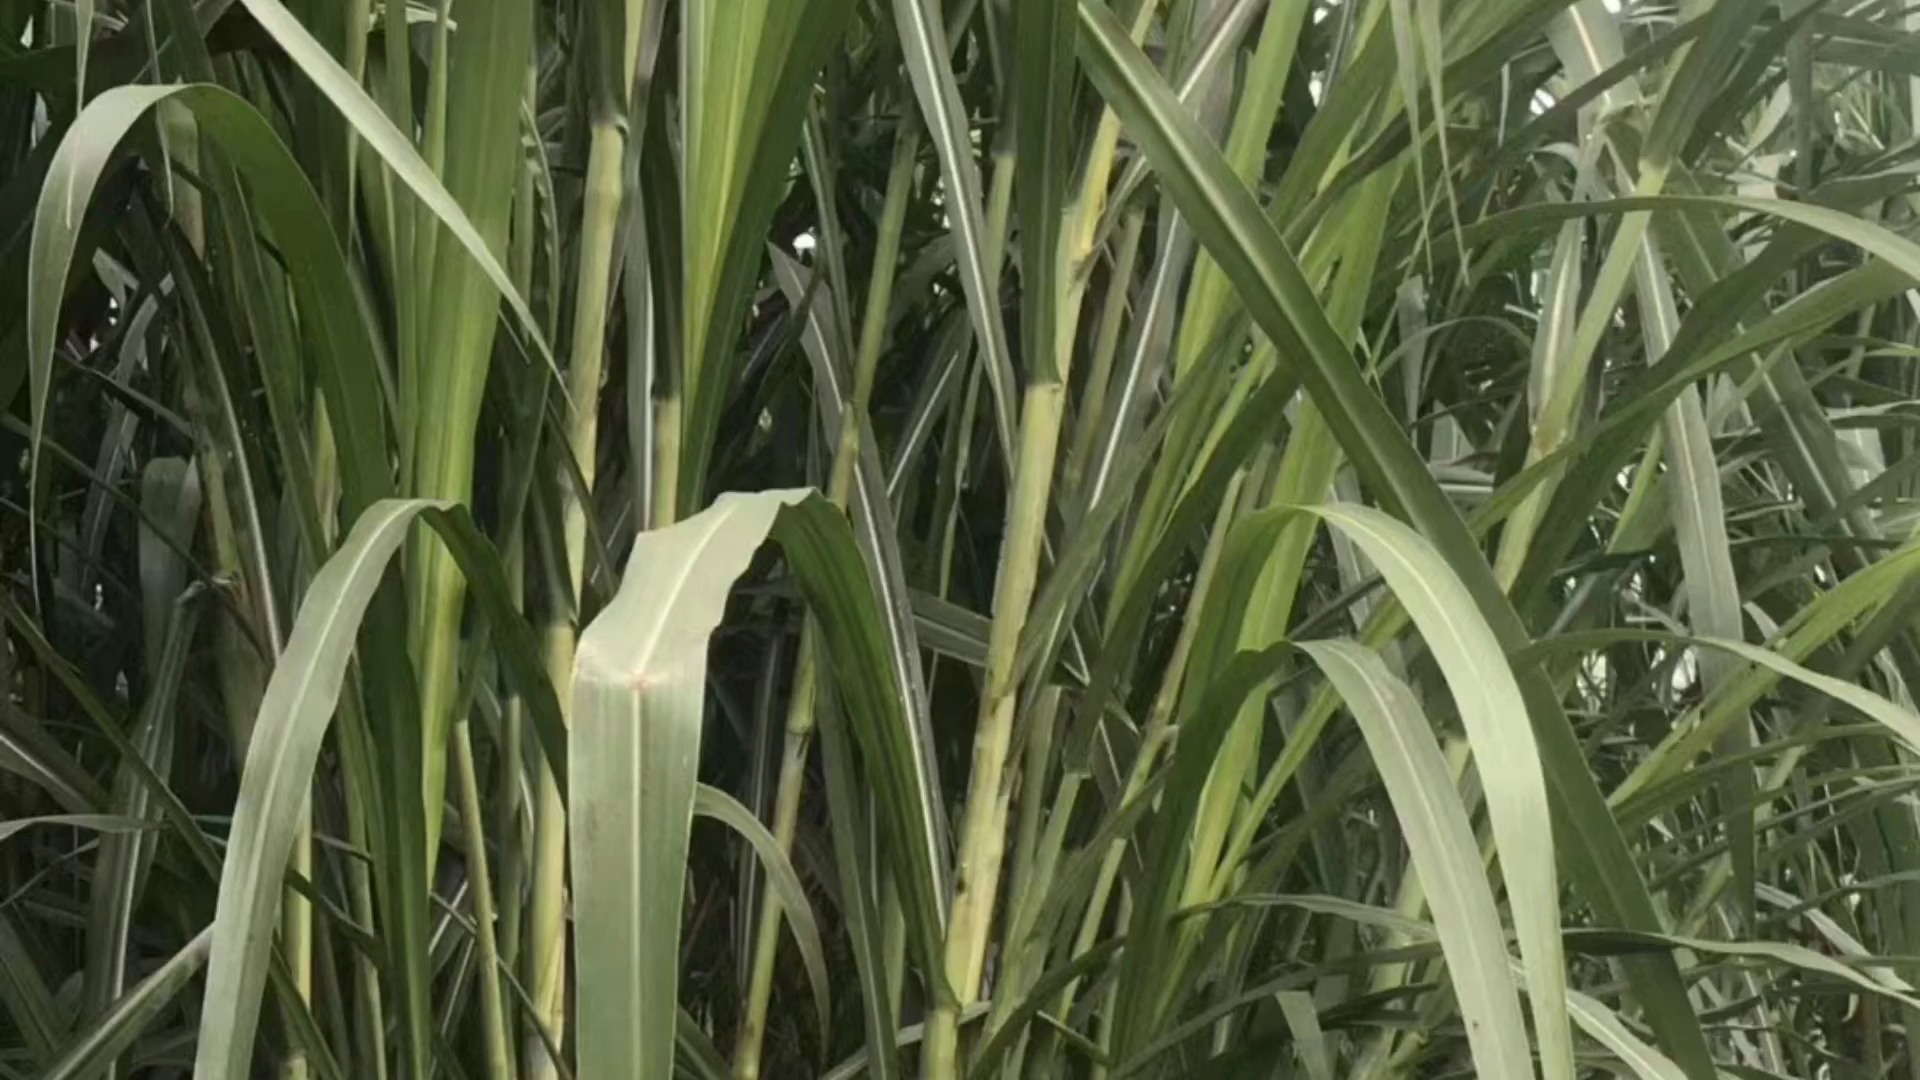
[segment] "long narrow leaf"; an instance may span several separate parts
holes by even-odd
[[[1500,923],[1469,822],[1442,751],[1412,691],[1387,669],[1377,655],[1350,641],[1301,642],[1299,647],[1320,666],[1355,716],[1367,740],[1405,834],[1419,878],[1426,890],[1480,1076],[1525,1078],[1532,1076],[1531,1055]]]
[[[169,1008],[207,961],[214,932],[209,927],[120,999],[79,1037],[43,1075],[41,1080],[90,1080],[103,1074],[161,1012]]]
[[[1363,480],[1387,506],[1404,511],[1458,575],[1504,651],[1525,646],[1525,631],[1456,510],[1345,350],[1298,265],[1258,206],[1099,0],[1080,0],[1083,66],[1152,160],[1163,183],[1208,249],[1232,280],[1250,314],[1286,356],[1301,358],[1300,376]],[[1611,820],[1554,690],[1537,671],[1518,672],[1560,814],[1571,834],[1579,883],[1608,918],[1651,930],[1659,920],[1618,828]],[[1705,1042],[1672,965],[1657,963],[1630,968],[1667,1048],[1703,1080],[1713,1071]],[[1565,1014],[1535,1001],[1536,1011],[1555,1031],[1565,1031]],[[1564,1052],[1565,1039],[1549,1033],[1550,1052]],[[1533,934],[1536,955],[1551,947]]]

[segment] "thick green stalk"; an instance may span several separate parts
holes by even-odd
[[[1015,473],[994,596],[986,669],[959,845],[956,893],[950,916],[945,961],[947,978],[956,1000],[936,1008],[927,1020],[923,1069],[930,1079],[954,1076],[958,1066],[958,1010],[977,998],[999,887],[1011,793],[1004,777],[1018,702],[1015,662],[1039,573],[1064,414],[1066,389],[1085,278],[1081,271],[1093,254],[1118,144],[1119,122],[1112,110],[1103,110],[1089,149],[1079,191],[1061,237],[1057,281],[1066,282],[1054,338],[1052,364],[1033,362],[1020,413]],[[1002,175],[1012,172],[1012,158],[1003,158],[995,172],[995,195]],[[1143,12],[1136,26],[1142,35],[1150,13]]]
[[[604,370],[606,329],[612,281],[613,254],[624,191],[622,168],[626,142],[623,125],[610,118],[594,121],[590,137],[567,376],[569,398],[568,447],[586,490],[578,490],[569,478],[561,478],[559,490],[562,506],[563,539],[574,597],[577,604],[584,579],[584,555],[591,490],[595,478],[599,392]]]
[[[852,493],[862,429],[884,339],[919,145],[918,127],[902,124],[896,140],[859,341],[851,397],[843,405],[829,485],[829,498],[844,511]],[[783,853],[791,851],[797,821],[808,749],[815,728],[814,709],[819,682],[819,630],[810,619],[803,626],[789,703],[780,774],[776,794],[773,834]],[[741,1034],[735,1048],[734,1071],[739,1080],[755,1080],[759,1075],[782,913],[778,897],[771,888],[762,892]]]
[[[563,1035],[565,958],[565,897],[564,892],[566,840],[565,804],[551,769],[543,764],[536,796],[534,845],[532,861],[531,908],[524,946],[526,965],[523,977],[532,1002],[533,1020],[557,1040]],[[556,1065],[548,1059],[545,1041],[534,1031],[523,1041],[525,1073],[536,1080],[551,1080],[559,1075]],[[573,640],[570,623],[563,632],[550,629],[546,639],[548,672],[572,670]],[[570,706],[565,682],[554,682],[563,710]]]
[[[1023,396],[1018,461],[995,596],[986,667],[986,687],[982,696],[960,839],[956,893],[950,919],[945,961],[946,976],[961,1007],[977,997],[1004,851],[1008,795],[1002,777],[1011,746],[1018,691],[1015,669],[1017,649],[1036,585],[1066,388],[1059,381],[1029,384]],[[950,1006],[937,1009],[928,1019],[925,1074],[934,1080],[957,1076],[957,1009]]]
[[[677,388],[659,398],[654,405],[654,448],[655,474],[652,524],[656,528],[666,527],[677,520],[679,481],[679,456],[681,451],[684,416],[684,397]]]
[[[1022,948],[1024,919],[1039,896],[1044,895],[1048,869],[1040,865],[1041,823],[1046,817],[1044,795],[1054,759],[1061,689],[1050,685],[1039,692],[1027,730],[1023,774],[1020,780],[1022,798],[1016,834],[1013,868],[1009,879],[1010,895],[1014,897],[1008,917],[1009,932],[1003,937],[1012,947],[1003,968],[1003,989],[1024,985],[1014,950]]]
[[[624,197],[627,120],[646,5],[645,0],[627,0],[609,26],[582,21],[602,34],[624,34],[612,56],[617,69],[600,73],[606,82],[595,93],[579,236],[567,376],[568,403],[567,446],[584,491],[565,473],[556,479],[562,505],[562,559],[573,610],[556,603],[546,632],[548,676],[560,699],[563,716],[571,716],[571,691],[579,606],[585,581],[585,545],[597,451],[597,424],[618,226]],[[534,856],[533,921],[526,948],[536,1019],[558,1040],[565,1023],[565,879],[567,836],[565,812],[553,769],[540,770]],[[546,1080],[558,1074],[539,1040],[532,1040],[527,1073],[536,1080]]]
[[[580,491],[566,470],[556,480],[562,504],[562,540],[569,595],[577,608],[584,584],[585,546],[591,487],[594,482],[599,392],[604,366],[604,345],[618,217],[623,194],[624,129],[613,117],[598,119],[592,125],[580,237],[568,380],[569,403],[567,449],[587,490]],[[534,857],[533,924],[528,942],[529,982],[539,1021],[557,1038],[564,1029],[566,816],[556,777],[550,767],[541,771]],[[576,639],[575,612],[557,603],[546,632],[548,675],[568,716]],[[533,1046],[528,1074],[539,1079],[557,1075],[542,1046]]]

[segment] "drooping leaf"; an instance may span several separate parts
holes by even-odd
[[[1480,1076],[1531,1077],[1531,1056],[1498,914],[1469,822],[1441,748],[1412,691],[1371,652],[1351,642],[1332,640],[1299,643],[1325,672],[1359,722],[1392,799],[1433,914]]]
[[[805,490],[724,495],[702,513],[638,537],[619,593],[582,634],[574,668],[574,717],[568,747],[575,920],[583,938],[610,944],[579,954],[579,1066],[584,1074],[671,1069],[678,965],[681,897],[705,697],[707,640],[720,621],[732,586],[767,539],[777,540],[819,613],[845,705],[881,793],[902,889],[918,927],[923,957],[937,956],[939,890],[931,885],[936,847],[915,827],[927,820],[923,808],[900,812],[920,799],[917,771],[903,752],[908,736],[867,579],[843,519],[828,501]]]

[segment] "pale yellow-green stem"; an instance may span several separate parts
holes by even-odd
[[[680,459],[682,440],[684,394],[676,386],[654,403],[654,483],[653,528],[661,528],[673,524],[678,518]]]
[[[483,1050],[490,1080],[512,1080],[515,1076],[509,1031],[510,1025],[504,1006],[495,918],[495,906],[487,852],[487,833],[472,749],[470,723],[463,717],[456,722],[452,736],[455,778],[461,814],[476,943],[479,961],[476,991],[481,999]]]
[[[564,1032],[565,897],[564,893],[566,830],[564,801],[551,771],[542,766],[536,800],[530,912],[524,949],[525,969],[522,977],[531,998],[534,1022],[546,1028],[557,1040]],[[559,1074],[537,1032],[530,1032],[523,1043],[526,1075],[537,1080],[551,1080]],[[571,670],[573,659],[572,632],[558,633],[550,629],[546,639],[548,671]],[[568,704],[567,683],[554,683],[564,709]]]
[[[935,1008],[927,1019],[923,1060],[926,1076],[940,1080],[956,1075],[958,1067],[958,1010],[976,1000],[999,887],[1011,793],[1003,779],[1019,698],[1014,662],[1037,582],[1064,413],[1066,386],[1086,278],[1079,272],[1091,256],[1107,194],[1119,136],[1118,118],[1107,109],[1096,128],[1077,199],[1071,208],[1058,255],[1061,278],[1068,283],[1060,306],[1053,368],[1047,379],[1030,381],[1023,394],[1007,528],[996,579],[983,693],[960,833],[955,897],[949,919],[944,964],[955,1001]],[[996,164],[995,189],[1011,171],[1013,159],[1005,156]],[[1144,35],[1153,5],[1142,5],[1136,36]]]
[[[1088,776],[1072,769],[1062,775],[1051,814],[1042,796],[1055,759],[1062,690],[1052,685],[1043,687],[1036,696],[1021,780],[1022,802],[1009,895],[1010,899],[991,1008],[986,1019],[982,1038],[991,1038],[1002,1028],[1013,1006],[1027,996],[1050,952],[1049,943],[1033,934],[1034,924],[1055,881],[1077,790]],[[1001,1068],[1004,1075],[1019,1075],[1030,1032],[1022,1031]]]
[[[599,390],[604,370],[607,311],[611,292],[614,245],[623,195],[622,163],[626,143],[622,126],[611,120],[596,120],[591,131],[567,378],[568,392],[568,446],[587,491],[578,490],[570,481],[560,483],[563,537],[574,596],[577,601],[584,578],[584,556],[591,487],[594,482]]]
[[[1056,860],[1042,857],[1043,845],[1064,840],[1064,834],[1051,827],[1044,842],[1041,829],[1047,807],[1044,797],[1059,723],[1061,688],[1050,684],[1039,689],[1026,722],[1025,755],[1019,780],[1021,798],[1009,884],[1009,901],[992,1010],[988,1013],[984,1037],[991,1037],[1004,1020],[1003,1002],[1024,996],[1044,959],[1045,948],[1033,945],[1030,935],[1039,900],[1051,890]],[[1063,787],[1077,787],[1078,777],[1063,780]],[[1052,826],[1065,824],[1060,818],[1053,818]],[[1056,853],[1059,847],[1046,847]]]
[[[313,991],[314,920],[311,904],[303,894],[290,886],[285,892],[282,909],[281,939],[296,993],[304,1000],[312,1001]],[[313,446],[313,500],[319,512],[322,542],[331,548],[335,530],[333,508],[339,494],[338,457],[324,399],[316,396],[311,422],[311,438]],[[289,871],[310,883],[313,879],[313,844],[311,802],[294,841]],[[302,1043],[290,1039],[288,1055],[282,1065],[281,1080],[304,1080],[311,1075],[311,1066]]]
[[[984,243],[990,285],[997,291],[1012,205],[1015,156],[1003,143],[995,152],[994,169],[987,200],[988,227]],[[957,1068],[957,1010],[937,1007],[930,1012],[924,1024],[922,1059],[923,1077],[953,1076]],[[950,585],[956,540],[959,471],[945,470],[936,512],[941,531],[937,594],[944,598]],[[956,468],[964,471],[984,375],[983,369],[975,368],[959,407],[957,424],[951,430],[956,438]],[[897,895],[886,914],[891,918],[897,916]],[[904,945],[904,922],[899,927]],[[886,924],[890,934],[894,928],[891,921]],[[901,955],[890,951],[889,957]],[[1013,448],[1002,448],[1008,454]]]
[[[808,750],[813,729],[813,714],[818,682],[817,665],[818,633],[810,620],[803,628],[790,696],[775,804],[773,835],[783,851],[790,851],[796,828]],[[757,922],[745,1015],[735,1050],[733,1072],[741,1080],[755,1080],[760,1074],[763,1041],[782,914],[782,910],[771,888],[764,888]]]
[[[1055,795],[1054,811],[1047,816],[1046,828],[1039,841],[1039,851],[1030,885],[1017,886],[1016,904],[1009,916],[1010,928],[1006,936],[1011,952],[1003,982],[998,980],[993,1009],[988,1016],[985,1037],[992,1038],[1002,1029],[1013,1007],[1031,991],[1051,953],[1051,941],[1034,933],[1036,921],[1056,881],[1078,791],[1091,779],[1085,771],[1069,770],[1062,775]],[[1006,1059],[1002,1075],[1022,1076],[1024,1059],[1034,1031],[1022,1029]],[[1065,816],[1058,811],[1066,807]]]
[[[522,896],[528,847],[523,841],[522,823],[527,811],[521,800],[521,787],[526,768],[524,749],[524,700],[515,693],[504,702],[495,790],[499,803],[494,820],[502,854],[498,894],[499,953],[505,972],[519,972],[520,944],[524,929]],[[535,163],[525,160],[517,174],[509,263],[515,286],[523,296],[531,295],[539,226]],[[517,613],[524,614],[526,537],[524,513],[505,523],[506,533],[501,542],[502,560],[510,597]],[[537,92],[537,62],[528,66],[522,103],[531,107]],[[517,453],[517,448],[508,446],[505,453]]]
[[[524,930],[523,888],[528,851],[523,827],[527,811],[522,804],[521,787],[526,768],[524,748],[525,704],[517,693],[506,700],[503,710],[496,784],[499,805],[493,819],[502,852],[498,896],[499,951],[503,968],[509,972],[519,972],[520,947]],[[523,526],[512,526],[503,556],[508,583],[518,611],[525,589],[525,543]]]
[[[1067,283],[1057,322],[1056,356],[1063,366],[1072,353],[1072,343],[1077,332],[1080,309],[1088,281],[1087,267],[1094,254],[1100,220],[1105,207],[1121,129],[1118,117],[1110,108],[1103,111],[1092,140],[1078,197],[1068,212],[1068,226],[1061,239],[1061,278]]]
[[[556,480],[561,495],[563,556],[570,594],[577,606],[584,585],[585,545],[595,471],[598,408],[617,228],[624,193],[625,121],[603,104],[591,124],[577,263],[567,376],[568,403],[567,451],[573,457],[584,491],[565,473]],[[541,769],[535,835],[532,926],[527,943],[528,977],[538,1021],[557,1039],[564,1031],[566,817],[553,769]],[[569,715],[577,613],[557,603],[546,631],[548,676],[561,700],[563,716]],[[632,86],[644,0],[629,0],[621,88]],[[529,1041],[527,1074],[535,1080],[549,1080],[558,1074],[539,1039]]]
[[[1187,660],[1202,624],[1202,618],[1230,525],[1241,509],[1242,492],[1250,470],[1242,469],[1231,478],[1222,498],[1198,566],[1190,599],[1183,615],[1181,628],[1143,729],[1140,745],[1116,806],[1124,806],[1143,791],[1160,751],[1172,740],[1171,722],[1186,675]],[[1127,844],[1123,839],[1109,843],[1072,946],[1073,959],[1091,950],[1105,921],[1105,913]],[[1072,1009],[1079,985],[1076,979],[1063,989],[1054,1015],[1065,1015]]]
[[[918,130],[903,124],[897,137],[875,250],[874,274],[869,286],[857,351],[851,397],[844,403],[829,482],[829,498],[843,511],[849,506],[860,449],[860,437],[884,339],[918,150]],[[782,853],[790,852],[797,822],[808,748],[814,731],[814,709],[819,683],[819,643],[817,626],[809,619],[803,626],[790,698],[775,805],[773,833]],[[744,1015],[734,1057],[734,1071],[739,1080],[758,1080],[782,916],[779,898],[771,888],[762,892]]]
[[[983,692],[961,831],[956,892],[950,917],[945,959],[947,978],[961,1006],[970,1005],[977,995],[1004,852],[1008,794],[1002,778],[1010,749],[1018,694],[1015,665],[1018,643],[1036,585],[1054,464],[1065,399],[1065,387],[1057,381],[1029,384],[1023,395],[1016,473],[995,596]],[[952,1078],[957,1067],[957,1010],[951,1006],[934,1010],[926,1030],[929,1077]]]
[[[562,542],[570,597],[577,603],[583,585],[587,504],[594,473],[599,388],[604,362],[604,336],[615,227],[622,190],[621,164],[625,138],[616,123],[596,121],[591,132],[568,377],[569,413],[567,453],[572,454],[587,492],[576,491],[570,474],[558,478],[562,504]],[[564,1032],[566,814],[556,775],[549,766],[540,770],[533,864],[532,923],[527,943],[527,978],[537,1021],[557,1038]],[[570,714],[570,691],[576,639],[575,612],[556,601],[545,633],[547,670],[565,716]],[[538,1080],[558,1076],[541,1040],[528,1040],[527,1073]]]
[[[1045,686],[1038,692],[1026,731],[1024,768],[1019,781],[1022,797],[1016,833],[1013,865],[1009,881],[1012,898],[1008,918],[1009,931],[1002,970],[1007,973],[999,984],[1004,987],[1021,984],[1005,980],[1019,978],[1016,960],[1024,948],[1024,916],[1032,909],[1030,901],[1044,895],[1045,868],[1037,865],[1046,806],[1044,795],[1057,732],[1061,687]]]
[[[313,995],[313,955],[314,925],[311,905],[290,885],[285,891],[281,923],[281,946],[287,957],[294,992],[302,1001],[311,1002]],[[289,873],[311,883],[313,876],[313,842],[310,801],[303,814],[289,861]],[[310,1075],[310,1065],[304,1045],[296,1040],[290,1040],[287,1056],[282,1063],[280,1074],[283,1080],[306,1080]]]

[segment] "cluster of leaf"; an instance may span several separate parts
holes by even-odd
[[[1920,8],[1874,0],[344,0],[0,0],[0,623],[0,1077],[388,1078],[957,1077],[1920,1077],[1920,713],[1920,430]]]

